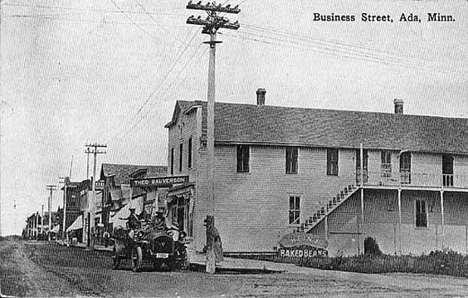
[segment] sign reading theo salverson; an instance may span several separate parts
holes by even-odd
[[[189,176],[173,176],[171,177],[159,177],[153,178],[135,179],[131,179],[130,182],[130,186],[133,187],[169,187],[173,185],[174,184],[178,184],[185,183],[189,181]]]
[[[303,233],[291,233],[283,236],[279,242],[280,247],[278,251],[278,257],[304,258],[326,256],[328,255],[327,246],[328,248],[328,241],[316,235],[309,234]]]

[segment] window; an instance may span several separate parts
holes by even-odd
[[[338,175],[338,149],[327,149],[327,175],[331,175],[336,176]]]
[[[174,174],[174,148],[171,148],[170,163],[170,173],[171,175]]]
[[[300,197],[298,196],[290,196],[289,199],[289,224],[300,224]]]
[[[389,151],[382,151],[381,154],[381,177],[383,177],[387,178],[391,177],[391,170],[392,172],[391,165],[391,152]]]
[[[367,148],[362,150],[363,158],[363,166],[362,164],[363,169],[362,178],[363,178],[363,182],[366,183],[368,182],[368,161],[369,157]],[[357,150],[356,151],[356,183],[359,184],[361,183],[361,150],[359,149]]]
[[[401,184],[411,184],[411,153],[409,152],[404,152],[400,154],[400,166]]]
[[[247,145],[237,145],[237,172],[249,172],[249,146]]]
[[[298,172],[298,148],[296,147],[287,147],[286,150],[286,174],[297,174]]]
[[[180,146],[179,155],[179,172],[182,172],[183,158],[183,145],[181,142]]]
[[[442,166],[443,186],[452,186],[454,185],[453,168],[453,163],[454,159],[452,155],[448,155],[444,154],[443,156],[442,154]]]
[[[416,227],[427,227],[427,216],[426,201],[422,200],[416,200],[416,204],[415,206],[416,210],[415,214],[416,218]]]
[[[192,137],[190,137],[188,143],[188,168],[191,168],[192,166]]]

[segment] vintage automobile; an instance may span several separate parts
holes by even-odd
[[[143,227],[134,231],[134,233],[130,233],[130,229],[118,227],[114,229],[113,237],[115,244],[113,250],[113,269],[119,269],[122,259],[130,259],[132,262],[132,267],[133,271],[138,271],[142,269],[143,261],[146,260],[151,261],[154,269],[158,270],[166,266],[171,270],[181,269],[184,270],[188,268],[188,263],[185,243],[183,239],[173,240],[174,231],[166,229],[161,230]]]

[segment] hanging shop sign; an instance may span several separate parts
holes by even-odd
[[[170,187],[174,184],[176,184],[187,183],[189,180],[189,176],[173,176],[169,177],[161,177],[151,178],[135,179],[131,179],[130,182],[130,186],[133,187]]]

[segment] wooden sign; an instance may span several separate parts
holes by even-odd
[[[189,176],[173,176],[169,177],[161,177],[151,178],[135,179],[131,179],[130,182],[130,186],[133,187],[170,187],[174,184],[178,184],[185,183],[189,181]]]

